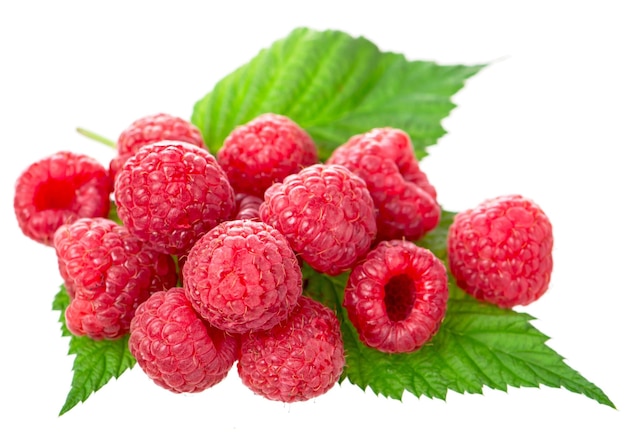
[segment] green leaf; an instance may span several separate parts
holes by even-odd
[[[75,355],[73,366],[74,373],[69,393],[59,415],[64,414],[81,402],[85,402],[90,395],[100,389],[113,378],[119,378],[123,372],[133,367],[136,361],[128,349],[128,337],[116,340],[106,340],[98,341],[85,337],[73,336],[66,327],[64,312],[71,301],[65,289],[62,285],[53,302],[53,310],[60,312],[60,319],[62,335],[70,338],[68,354]]]
[[[408,354],[386,354],[364,346],[341,304],[348,274],[333,278],[316,272],[307,267],[304,274],[307,281],[306,294],[335,309],[341,322],[347,363],[342,377],[364,389],[369,388],[377,394],[398,399],[407,391],[417,396],[445,399],[449,390],[461,393],[482,393],[484,387],[505,391],[510,387],[537,387],[541,385],[565,389],[583,395],[614,408],[614,404],[600,389],[567,365],[561,356],[546,345],[548,338],[529,323],[535,319],[528,315],[477,301],[458,288],[450,277],[450,296],[446,317],[435,337],[419,350]],[[440,226],[424,238],[419,244],[430,249],[445,262],[446,234],[455,214],[444,210]]]
[[[445,132],[440,123],[455,106],[451,101],[452,95],[462,88],[465,80],[478,72],[484,65],[467,66],[459,65],[447,66],[425,61],[409,61],[401,54],[382,52],[370,41],[362,37],[356,38],[339,31],[317,31],[305,28],[299,28],[262,51],[248,63],[240,67],[216,84],[213,90],[195,104],[191,120],[202,131],[205,142],[212,152],[216,152],[222,145],[224,139],[234,128],[265,112],[272,112],[288,116],[308,131],[317,144],[321,159],[326,159],[335,148],[353,135],[378,127],[396,127],[405,130],[411,137],[418,158],[426,156],[426,147],[435,143]]]

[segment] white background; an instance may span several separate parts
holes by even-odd
[[[625,247],[623,147],[626,86],[624,15],[616,2],[399,2],[341,2],[336,0],[309,2],[174,2],[103,2],[101,7],[92,2],[2,2],[0,9],[0,97],[2,274],[3,278],[0,359],[0,431],[92,432],[127,431],[336,431],[484,431],[625,431],[626,389],[624,354]],[[507,392],[486,390],[483,396],[450,393],[446,402],[407,395],[403,402],[381,398],[347,383],[312,401],[288,405],[262,400],[240,384],[236,373],[214,388],[197,395],[175,395],[157,387],[136,367],[63,416],[57,416],[70,386],[72,361],[50,305],[60,283],[53,251],[22,236],[12,212],[13,183],[25,166],[46,155],[66,149],[88,153],[107,163],[113,152],[74,133],[77,126],[87,127],[113,139],[135,118],[161,111],[189,118],[193,106],[219,79],[298,26],[340,30],[368,37],[382,49],[404,53],[409,59],[468,64],[493,62],[453,98],[458,106],[443,124],[449,132],[421,164],[438,190],[441,203],[450,210],[460,210],[501,193],[522,193],[541,205],[553,221],[555,239],[553,280],[549,292],[533,305],[519,309],[539,318],[533,324],[552,339],[548,342],[576,370],[603,390],[618,407],[618,411],[563,389],[511,389]]]

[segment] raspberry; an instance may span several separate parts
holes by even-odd
[[[158,253],[150,249],[138,239],[130,234],[126,228],[104,218],[82,218],[71,224],[62,226],[55,234],[54,245],[58,260],[59,270],[66,283],[71,301],[66,311],[67,327],[76,336],[86,335],[96,340],[119,338],[128,332],[131,320],[138,305],[144,301],[153,292],[170,288],[177,283],[176,267],[171,256]]]
[[[351,268],[360,257],[367,253],[376,234],[376,219],[373,201],[363,180],[342,166],[334,165],[315,164],[285,178],[283,182],[277,183],[266,190],[264,201],[259,208],[261,220],[277,228],[289,241],[292,248],[314,269],[332,275],[336,275]]]
[[[259,197],[242,193],[237,193],[235,196],[236,206],[237,210],[235,219],[241,220],[248,219],[253,219],[257,220],[260,218],[259,213],[259,209],[260,205],[263,201],[263,199]]]
[[[332,388],[339,379],[345,364],[344,351],[339,322],[334,312],[322,304],[302,295],[296,307],[287,320],[268,331],[242,335],[240,355],[237,366],[239,376],[244,384],[255,393],[271,400],[286,402],[304,401],[323,394]]]
[[[129,231],[161,252],[180,255],[186,253],[201,236],[221,222],[230,218],[235,210],[234,192],[229,184],[226,176],[213,157],[207,150],[183,142],[173,141],[164,141],[143,146],[135,155],[128,160],[117,176],[115,184],[115,195],[120,219]]]
[[[24,234],[30,238],[45,245],[52,246],[54,233],[62,225],[76,220],[82,217],[107,217],[110,207],[110,195],[112,188],[107,171],[104,166],[91,157],[66,151],[60,151],[31,164],[18,178],[15,186],[14,209],[18,224]]]
[[[136,120],[123,131],[120,135],[117,142],[117,154],[110,163],[110,169],[112,180],[123,166],[127,159],[136,153],[142,146],[153,143],[166,140],[179,141],[186,142],[200,147],[204,147],[204,142],[200,130],[195,126],[186,120],[169,114],[161,113],[149,115]]]
[[[449,229],[448,240],[448,254],[450,270],[460,288],[478,299],[506,308],[528,304],[535,301],[545,293],[548,288],[553,265],[552,255],[553,239],[552,226],[547,216],[536,203],[519,195],[505,195],[483,201],[475,208],[458,213]]]
[[[411,352],[420,348],[436,333],[445,315],[448,293],[446,268],[440,260],[430,251],[405,240],[393,240],[380,242],[351,272],[345,291],[344,304],[350,320],[358,332],[361,341],[370,347],[389,353]]]
[[[224,169],[235,191],[263,197],[264,191],[272,184],[283,180],[287,175],[295,173],[304,167],[318,162],[317,150],[313,141],[306,131],[287,117],[272,113],[266,113],[255,118],[249,122],[234,129],[225,140],[223,146],[217,153],[217,160]]]
[[[439,222],[441,210],[436,200],[436,191],[420,168],[414,153],[410,138],[404,131],[392,128],[376,128],[366,133],[354,136],[336,149],[326,163],[343,165],[364,179],[378,212],[377,219],[377,240],[401,239],[418,240],[427,232],[435,228]]]
[[[183,268],[183,277],[186,294],[200,315],[213,326],[229,332],[238,333],[268,329],[285,319],[296,303],[302,292],[302,274],[296,257],[288,242],[279,231],[261,221],[241,220],[223,222],[203,236],[190,250]]]
[[[140,368],[158,385],[175,393],[188,393],[199,392],[215,385],[224,379],[236,360],[239,344],[237,339],[211,327],[198,316],[185,295],[183,288],[175,287],[169,290],[155,293],[144,303],[140,305],[131,323],[129,346],[131,354],[135,357]]]

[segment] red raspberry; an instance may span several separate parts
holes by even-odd
[[[130,158],[118,174],[115,184],[115,196],[118,208],[118,216],[129,231],[161,252],[180,255],[185,254],[201,236],[221,222],[230,218],[235,210],[234,192],[229,184],[226,176],[212,155],[205,149],[181,142],[173,141],[164,141],[143,146],[134,156]]]
[[[436,333],[445,315],[448,296],[447,273],[445,266],[431,251],[417,246],[411,242],[402,240],[393,240],[380,242],[351,273],[345,291],[344,304],[350,320],[356,328],[363,343],[384,352],[393,353],[409,352],[419,349]]]
[[[61,151],[40,160],[30,165],[18,178],[15,186],[14,209],[19,226],[25,235],[40,243],[51,246],[55,231],[62,225],[83,217],[107,217],[110,207],[110,195],[112,188],[107,171],[99,162],[88,156],[65,151]]]
[[[376,128],[366,133],[354,136],[336,149],[326,162],[330,164],[339,164],[345,166],[365,180],[378,212],[377,218],[378,240],[384,240],[404,238],[415,241],[437,226],[441,214],[441,210],[436,200],[436,192],[424,173],[420,169],[409,136],[402,130],[391,128]]]
[[[54,244],[58,260],[59,269],[66,283],[71,300],[65,314],[68,329],[76,336],[86,335],[93,339],[116,339],[128,333],[131,320],[138,305],[147,299],[152,292],[168,289],[177,283],[176,267],[171,257],[154,251],[128,232],[126,228],[104,218],[82,218],[69,225],[64,225],[55,233]]]
[[[200,130],[195,126],[186,120],[169,114],[161,113],[146,116],[135,121],[124,130],[120,135],[117,142],[117,154],[112,160],[110,164],[110,169],[112,180],[123,166],[127,159],[136,153],[142,146],[153,143],[166,140],[179,141],[190,143],[198,147],[204,147],[204,142]]]
[[[259,197],[242,193],[237,193],[235,196],[236,206],[237,210],[235,219],[242,220],[248,219],[252,219],[259,220],[259,209],[260,205],[263,201],[263,199]]]
[[[343,166],[315,164],[285,178],[283,182],[274,184],[266,190],[265,198],[259,209],[261,219],[279,230],[289,241],[292,248],[315,270],[332,275],[336,275],[351,268],[360,257],[367,253],[376,234],[376,220],[373,202],[364,181]]]
[[[296,257],[287,240],[279,231],[261,221],[241,220],[223,222],[198,240],[188,254],[183,270],[184,286],[188,297],[199,314],[213,326],[229,332],[238,333],[268,329],[285,319],[296,303],[302,292],[302,274]]]
[[[449,229],[448,240],[448,255],[450,270],[460,288],[478,299],[495,304],[503,308],[511,308],[518,305],[526,305],[536,300],[544,294],[548,288],[553,265],[552,255],[553,239],[552,226],[547,216],[539,206],[530,200],[519,195],[505,195],[484,201],[475,208],[458,213]]]
[[[339,322],[333,311],[319,302],[302,296],[296,307],[287,320],[268,331],[242,335],[241,349],[237,367],[242,382],[255,393],[269,399],[288,403],[307,400],[321,395],[330,390],[339,379],[345,364],[344,350]]]
[[[306,131],[287,117],[271,113],[266,113],[255,118],[249,122],[234,129],[225,140],[223,146],[217,153],[217,160],[224,169],[235,191],[263,197],[264,191],[273,183],[282,181],[287,175],[295,173],[304,167],[318,162],[317,150],[313,141]]]
[[[131,354],[135,357],[140,368],[158,385],[175,393],[188,393],[199,392],[215,385],[224,379],[236,360],[239,344],[237,339],[211,327],[198,316],[180,287],[174,287],[169,290],[155,293],[144,303],[140,305],[131,323],[129,346]]]

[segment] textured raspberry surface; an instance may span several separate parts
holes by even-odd
[[[71,224],[62,226],[55,234],[54,243],[60,272],[66,284],[71,301],[66,311],[67,327],[74,334],[79,336],[86,335],[94,339],[113,339],[123,336],[128,332],[131,320],[139,304],[148,298],[152,292],[167,289],[175,285],[177,281],[176,267],[170,256],[153,251],[123,227],[110,220],[102,218],[82,218]]]
[[[130,158],[116,177],[115,186],[115,197],[118,208],[118,215],[129,231],[161,252],[180,255],[185,254],[202,235],[221,222],[231,218],[235,211],[235,203],[234,192],[225,174],[215,159],[207,150],[183,142],[173,141],[164,141],[143,146],[134,156]]]
[[[142,370],[159,386],[176,393],[190,393],[203,391],[215,385],[224,379],[236,360],[239,344],[237,339],[211,327],[198,316],[180,287],[174,287],[169,290],[155,293],[139,307],[131,323],[129,348]]]
[[[547,216],[536,203],[519,195],[507,195],[486,200],[473,209],[458,213],[449,229],[448,242],[448,254],[450,269],[459,287],[478,299],[492,303],[504,308],[511,308],[518,305],[526,305],[536,300],[544,294],[548,288],[553,265],[552,255],[553,239],[552,226]]]
[[[237,366],[239,375],[243,383],[254,392],[268,399],[285,402],[304,401],[323,394],[330,390],[338,380],[345,364],[344,351],[339,322],[334,312],[322,304],[303,296],[292,313],[286,321],[268,331],[242,335],[241,352]]]
[[[260,205],[263,201],[263,199],[259,197],[243,193],[238,193],[235,195],[236,207],[236,215],[235,219],[244,220],[260,220],[259,209]]]
[[[199,147],[204,147],[204,143],[200,130],[188,121],[179,117],[164,113],[149,115],[136,120],[123,131],[120,135],[117,142],[117,154],[112,160],[110,164],[111,177],[114,178],[116,174],[123,166],[127,159],[134,155],[144,145],[166,140],[180,141],[189,143]]]
[[[377,216],[378,240],[402,239],[417,240],[427,232],[435,228],[439,222],[441,210],[436,200],[436,191],[420,168],[414,153],[410,138],[404,131],[393,128],[377,128],[365,133],[354,136],[336,149],[326,162],[330,164],[339,164],[345,166],[365,180],[378,212]]]
[[[24,234],[34,240],[48,246],[52,245],[54,233],[62,225],[83,217],[106,217],[109,211],[112,186],[107,171],[104,166],[91,157],[66,151],[61,151],[40,160],[30,165],[18,178],[15,186],[14,209],[18,224]]]
[[[444,264],[431,252],[408,241],[400,240],[392,240],[379,243],[351,273],[345,291],[344,303],[350,320],[356,328],[363,343],[384,352],[393,353],[409,352],[419,349],[437,332],[445,315],[448,296],[447,275]]]
[[[285,237],[277,230],[261,221],[241,220],[234,220],[222,223],[207,233],[193,246],[188,255],[183,268],[183,280],[187,296],[200,315],[212,325],[228,332],[239,333],[269,329],[286,318],[297,302],[302,292],[302,275],[296,256]]]
[[[312,139],[304,129],[287,117],[271,113],[267,113],[254,118],[249,122],[234,129],[224,142],[222,147],[217,154],[217,160],[224,169],[235,191],[263,197],[264,191],[272,184],[283,180],[286,176],[297,172],[304,167],[318,162],[317,149]]]
[[[376,234],[376,218],[374,204],[363,180],[343,166],[315,164],[285,178],[283,182],[274,184],[266,190],[264,201],[260,207],[260,215],[262,220],[275,227],[287,237],[292,248],[315,270],[332,275],[336,275],[351,268],[358,259],[367,253]]]

